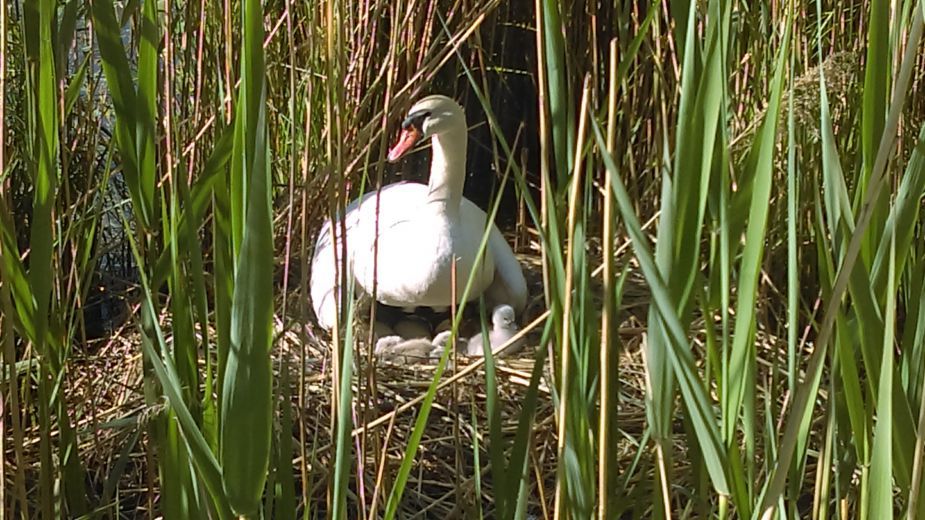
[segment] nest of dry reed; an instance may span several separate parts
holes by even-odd
[[[149,442],[153,418],[168,411],[163,397],[145,388],[139,334],[133,322],[126,322],[108,338],[101,339],[72,354],[67,383],[69,403],[87,475],[88,487],[100,504],[108,504],[127,517],[150,517],[157,511],[160,485],[153,444]],[[461,356],[444,372],[441,382],[460,374],[455,383],[442,385],[436,395],[400,506],[401,518],[466,518],[481,508],[489,518],[493,507],[484,367],[470,368],[475,361]],[[366,347],[361,344],[353,381],[354,425],[353,447],[356,458],[349,499],[354,516],[380,516],[397,470],[405,453],[419,408],[418,403],[434,377],[435,365],[371,364]],[[296,495],[306,499],[299,507],[308,507],[324,516],[335,450],[331,435],[333,387],[330,352],[325,340],[286,316],[277,321],[279,329],[273,354],[279,383],[286,380],[288,387],[276,395],[288,395],[292,405],[294,457],[291,468],[296,479]],[[540,385],[529,450],[529,511],[541,519],[551,513],[556,474],[557,436],[556,414],[550,389],[552,373],[547,359]],[[621,465],[632,463],[645,427],[644,370],[640,349],[643,339],[639,322],[630,314],[625,325],[621,359],[619,427],[622,433],[618,460]],[[541,337],[538,329],[528,336],[529,347],[514,356],[497,360],[497,388],[501,411],[501,430],[507,442],[514,438],[535,361],[534,353]],[[24,458],[28,482],[36,482],[38,470],[38,432],[35,426],[25,429]],[[475,445],[479,451],[480,493],[476,493]],[[154,404],[146,404],[145,391],[156,396]],[[169,323],[162,319],[169,338]],[[356,474],[362,474],[361,484],[357,484]],[[528,279],[539,275],[533,270]]]
[[[152,377],[144,378],[138,329],[131,320],[107,337],[71,353],[66,385],[72,421],[77,431],[88,487],[96,503],[109,505],[125,517],[152,517],[159,509],[158,455],[149,439],[157,423],[150,420],[167,412],[167,405],[155,389],[144,386]],[[400,518],[470,518],[480,509],[491,518],[494,500],[489,446],[486,377],[480,362],[460,356],[443,374],[400,505]],[[422,399],[434,377],[434,364],[399,365],[374,362],[368,348],[360,342],[353,380],[353,413],[356,430],[351,442],[355,458],[348,499],[352,517],[379,518],[409,443]],[[301,508],[310,508],[317,517],[325,517],[335,455],[332,437],[332,398],[335,394],[329,339],[306,324],[295,303],[305,303],[297,290],[286,294],[288,315],[278,316],[274,354],[277,384],[286,383],[276,394],[289,397],[294,451],[291,467]],[[645,322],[649,296],[640,274],[632,269],[623,292],[618,410],[619,452],[608,457],[618,465],[618,475],[627,475],[625,495],[651,501],[650,457],[638,455],[651,449],[647,442],[645,398],[647,384],[643,355]],[[552,393],[552,372],[548,355],[540,385],[528,452],[528,511],[537,518],[550,518],[557,472],[557,425]],[[528,347],[514,356],[497,360],[497,385],[501,430],[508,446],[516,432],[540,340],[540,326],[526,337]],[[774,368],[787,364],[779,340],[764,330],[758,333],[760,371],[769,387],[775,386]],[[690,462],[680,413],[676,419],[673,471],[679,484],[697,479]],[[25,430],[24,458],[28,483],[38,481],[38,428],[33,425]],[[542,274],[536,254],[519,256],[535,301],[542,305]],[[703,316],[696,316],[690,329],[701,332],[707,325]],[[276,438],[285,438],[279,418],[279,398],[277,402]],[[533,306],[525,315],[526,323],[544,311]],[[694,333],[692,348],[704,349],[701,335]],[[683,500],[685,486],[680,484],[673,499]],[[161,321],[170,340],[170,325],[165,314]],[[591,287],[592,298],[601,298],[600,287]],[[632,262],[625,249],[618,262]],[[147,390],[154,398],[153,404],[144,398]],[[599,254],[592,239],[591,255]]]
[[[490,519],[493,508],[492,474],[488,449],[488,402],[485,371],[481,359],[455,356],[443,373],[401,502],[399,518],[477,518],[479,509]],[[435,376],[435,363],[401,364],[376,362],[361,340],[353,382],[354,422],[353,450],[359,456],[355,471],[362,473],[362,484],[352,483],[350,499],[356,517],[379,517],[396,473],[406,452],[423,397]],[[334,464],[334,446],[331,435],[333,386],[329,344],[326,337],[314,336],[310,327],[284,332],[277,341],[279,359],[287,363],[298,427],[303,428],[294,464],[304,486],[302,495],[310,498],[315,507],[324,509],[328,471]],[[623,308],[628,310],[623,329],[619,426],[623,434],[617,460],[629,467],[640,447],[634,440],[642,437],[645,426],[645,372],[641,350],[643,329],[637,317],[647,304],[648,296],[638,277]],[[541,379],[529,447],[529,512],[539,518],[551,518],[557,467],[557,426],[552,394],[552,369],[547,355]],[[495,360],[501,427],[506,444],[512,441],[517,429],[541,340],[541,320],[525,339],[529,347],[512,356]],[[519,255],[534,303],[529,306],[522,321],[529,322],[542,313],[542,272],[537,255]]]
[[[447,369],[442,378],[446,382],[458,374],[465,374],[454,383],[443,384],[437,393],[402,501],[399,518],[468,518],[480,508],[490,517],[493,502],[489,456],[487,451],[488,425],[485,368],[470,369],[475,360],[460,356],[456,365]],[[355,451],[362,454],[363,490],[356,486],[351,489],[358,517],[367,516],[377,485],[386,493],[405,454],[419,408],[418,403],[433,379],[436,366],[429,364],[361,366],[354,383]],[[556,475],[557,439],[556,414],[549,385],[551,372],[547,358],[534,419],[529,451],[530,473],[529,512],[541,518],[550,515]],[[310,370],[305,372],[292,365],[291,377],[306,376],[304,405],[298,409],[303,426],[312,436],[295,462],[297,468],[307,456],[307,473],[321,473],[333,465],[334,452],[330,434],[332,383],[329,371]],[[511,441],[516,431],[535,362],[533,349],[526,349],[514,357],[498,359],[496,368],[502,432],[507,441]],[[643,370],[639,348],[641,336],[635,335],[635,340],[626,342],[621,365],[622,384],[619,425],[628,439],[641,437],[645,421]],[[622,455],[617,458],[629,465],[638,448],[634,442],[621,442]],[[326,484],[316,476],[313,480],[316,484],[307,494],[323,505]],[[285,343],[284,354],[293,360],[299,357],[300,344],[294,334]],[[479,447],[480,467],[475,466],[475,446]],[[480,472],[480,495],[476,491],[476,470]],[[385,497],[378,495],[380,515]],[[536,345],[538,338],[531,334],[529,344]]]
[[[156,424],[150,420],[167,412],[162,396],[147,405],[138,331],[130,321],[108,339],[99,340],[72,354],[67,383],[69,404],[78,436],[89,489],[98,503],[110,505],[124,517],[151,517],[158,511],[159,489],[157,458],[149,439]],[[491,518],[494,502],[489,447],[486,377],[478,361],[460,356],[443,374],[398,512],[400,518],[470,518],[480,509]],[[353,379],[354,421],[353,452],[356,456],[348,499],[352,517],[379,518],[409,442],[422,398],[434,377],[434,364],[376,364],[361,343]],[[301,508],[309,507],[317,517],[325,517],[335,449],[331,434],[334,387],[330,349],[325,339],[291,317],[280,317],[274,351],[277,383],[288,384],[277,393],[290,399],[294,453],[291,467]],[[624,296],[624,321],[621,326],[620,383],[618,422],[620,437],[617,454],[608,454],[627,478],[625,494],[651,500],[649,457],[638,458],[640,450],[646,450],[646,374],[642,350],[645,340],[643,320],[648,298],[644,288],[633,284]],[[528,512],[538,519],[551,517],[557,466],[557,426],[552,394],[551,367],[547,357],[540,385],[528,452]],[[527,336],[528,348],[513,356],[497,360],[497,387],[502,435],[509,444],[516,432],[540,340],[539,329]],[[759,338],[764,379],[773,387],[772,366],[785,363],[775,338],[761,330]],[[674,472],[681,482],[694,478],[679,417],[676,421]],[[28,482],[37,482],[38,432],[34,427],[25,431],[24,456]],[[528,266],[527,278],[535,285],[538,273]],[[699,330],[706,326],[701,316],[691,328]],[[285,439],[280,420],[276,421],[277,434]],[[692,347],[704,348],[695,335]]]

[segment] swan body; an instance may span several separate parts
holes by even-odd
[[[378,302],[399,307],[444,307],[452,304],[451,270],[455,259],[459,295],[470,275],[474,277],[469,299],[475,299],[484,294],[491,304],[508,304],[519,312],[526,305],[527,289],[520,265],[500,231],[492,223],[486,250],[478,265],[475,257],[488,220],[485,212],[462,195],[465,173],[467,129],[463,109],[450,98],[437,95],[424,98],[414,105],[402,125],[403,129],[399,140],[389,153],[390,162],[399,159],[421,139],[431,138],[434,148],[428,185],[406,181],[394,183],[360,197],[345,208],[342,228],[339,221],[336,230],[329,219],[322,227],[315,246],[310,287],[312,302],[319,324],[328,329],[334,328],[339,292],[341,256],[346,251],[347,280],[355,281],[358,290],[372,295],[374,288]],[[346,246],[342,238],[346,229]]]
[[[353,260],[353,273],[358,284],[369,292],[373,289],[374,277],[378,276],[377,300],[384,304],[401,307],[414,306],[450,306],[452,288],[450,283],[453,258],[457,258],[457,277],[461,285],[474,270],[475,279],[472,291],[478,296],[493,282],[494,268],[494,255],[487,254],[480,265],[476,267],[475,258],[486,222],[486,214],[470,201],[464,199],[455,215],[448,213],[442,205],[430,202],[428,186],[407,181],[382,194],[380,205],[378,258],[372,254],[355,254]],[[359,248],[364,243],[372,245],[376,235],[375,198],[371,197],[367,204],[361,204],[359,224],[354,234],[348,234],[348,242],[356,239]],[[384,215],[386,203],[388,214]]]

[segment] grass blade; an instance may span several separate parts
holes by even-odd
[[[895,306],[895,298],[889,298],[886,305],[885,321],[888,325],[884,332],[877,409],[877,416],[871,458],[870,478],[871,484],[868,518],[888,518],[893,516],[893,444],[894,440],[892,411],[893,397],[891,392],[893,385],[893,362],[894,336]],[[895,294],[894,278],[895,258],[895,247],[891,247],[888,286],[891,294]]]
[[[758,294],[760,271],[763,262],[772,184],[774,171],[774,157],[777,140],[779,113],[783,90],[783,84],[789,54],[792,16],[787,19],[780,49],[774,67],[774,76],[771,84],[769,105],[760,129],[747,160],[746,173],[751,183],[751,196],[740,271],[734,330],[726,382],[727,390],[723,405],[724,429],[727,445],[736,442],[734,424],[739,418],[740,407],[744,405],[745,411],[742,417],[746,446],[745,462],[751,468],[755,453],[755,421],[756,414],[753,389],[756,385],[757,358],[755,340],[757,325]],[[741,491],[735,495],[737,506],[745,516],[749,515],[751,502]],[[750,486],[751,480],[739,482]],[[749,472],[750,477],[754,475],[753,467]]]
[[[861,139],[863,168],[856,193],[855,202],[859,204],[864,198],[868,184],[872,174],[880,141],[882,137],[888,105],[891,73],[890,39],[890,1],[871,1],[866,47],[867,51],[865,63],[861,123]],[[884,192],[878,200],[862,252],[862,257],[869,266],[878,246],[887,212],[889,199]]]
[[[222,381],[220,445],[220,458],[224,488],[232,508],[238,515],[252,516],[258,513],[265,484],[270,455],[272,414],[272,370],[270,358],[273,311],[273,238],[270,200],[271,194],[266,121],[266,88],[263,49],[263,11],[261,0],[245,0],[241,14],[244,38],[241,62],[241,81],[235,125],[237,137],[232,155],[232,178],[246,188],[244,201],[233,201],[232,208],[243,203],[244,212],[239,219],[243,224],[240,247],[236,249],[230,329],[230,347]]]
[[[144,183],[141,171],[150,172],[150,167],[140,166],[136,130],[153,128],[153,120],[143,123],[139,119],[154,117],[154,113],[145,114],[138,111],[139,103],[130,75],[131,70],[121,38],[121,29],[116,19],[112,0],[101,0],[92,4],[91,13],[104,73],[116,115],[115,136],[121,156],[123,175],[132,199],[133,209],[138,220],[146,230],[152,225],[154,210],[153,189]],[[145,159],[152,162],[155,158],[149,149]],[[153,134],[148,134],[153,139]]]
[[[556,173],[560,187],[568,186],[567,175],[572,169],[572,160],[574,153],[573,109],[570,104],[569,86],[567,80],[565,57],[566,46],[562,33],[562,22],[559,10],[559,3],[551,0],[543,0],[536,16],[542,16],[542,23],[545,63],[547,82],[548,80],[547,98],[549,109]]]

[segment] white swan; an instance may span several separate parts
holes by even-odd
[[[475,258],[486,224],[486,213],[462,195],[466,171],[467,126],[462,108],[447,96],[435,95],[420,100],[412,107],[403,123],[399,141],[389,150],[388,159],[394,163],[422,139],[432,138],[433,153],[429,183],[397,182],[363,195],[345,208],[347,275],[356,281],[357,289],[371,294],[373,290],[373,280],[377,279],[376,294],[379,302],[398,307],[445,307],[451,304],[451,266],[455,258],[459,295],[471,273],[474,278],[470,301],[484,293],[490,305],[509,304],[519,313],[526,305],[527,289],[520,265],[498,228],[492,223],[487,247],[480,266],[475,266]],[[310,287],[312,302],[319,324],[329,330],[334,326],[339,294],[338,263],[335,258],[341,258],[341,226],[337,226],[337,248],[332,237],[331,220],[323,225],[315,246]],[[378,228],[378,258],[373,255]]]

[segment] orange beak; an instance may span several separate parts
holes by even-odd
[[[405,128],[403,128],[397,141],[389,150],[387,158],[389,162],[395,162],[408,152],[421,138],[423,134],[414,126],[412,125]]]

